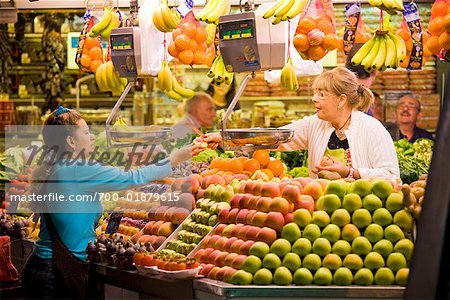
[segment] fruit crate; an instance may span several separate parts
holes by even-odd
[[[195,212],[195,210],[193,210],[185,219],[182,223],[178,225],[178,226],[174,231],[165,241],[156,251],[158,252],[166,248],[166,247],[169,242],[175,241],[178,239],[178,235],[181,230],[183,230],[184,226],[183,225],[188,222],[192,221],[192,216]],[[199,241],[194,249],[190,251],[189,252],[186,256],[188,257],[192,257],[192,253],[198,249],[201,242],[205,237],[211,234],[212,231],[213,233],[215,229],[219,223],[212,227],[212,228],[208,233],[203,236],[202,240]]]

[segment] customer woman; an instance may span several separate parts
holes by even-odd
[[[311,178],[317,177],[318,171],[325,170],[339,173],[341,177],[363,178],[378,177],[399,177],[399,171],[398,162],[393,142],[388,132],[378,120],[365,114],[373,100],[373,94],[369,89],[359,84],[355,75],[346,68],[340,67],[320,74],[313,84],[314,91],[313,102],[316,109],[316,115],[305,117],[284,127],[294,129],[294,136],[290,142],[279,146],[279,151],[292,151],[302,149],[308,149],[308,164]],[[222,138],[217,134],[212,134],[204,138],[206,142],[219,144]],[[322,160],[325,155],[328,159],[325,165]]]
[[[79,264],[86,260],[85,250],[89,241],[93,241],[96,237],[94,229],[98,220],[102,213],[102,207],[97,193],[122,190],[133,186],[142,185],[154,180],[158,180],[170,175],[172,166],[190,158],[192,154],[189,146],[171,154],[169,158],[134,170],[124,171],[122,169],[89,162],[88,157],[93,151],[93,138],[85,121],[79,113],[74,110],[61,107],[57,110],[52,112],[45,122],[42,131],[43,139],[47,153],[42,163],[35,171],[31,193],[43,195],[55,194],[64,196],[65,200],[77,197],[97,196],[96,201],[84,201],[46,202],[39,207],[40,212],[52,212],[41,217],[41,227],[38,241],[36,242],[32,253],[24,267],[22,276],[25,298],[49,298],[74,297],[67,293],[75,286],[65,286],[60,274],[55,274],[58,262],[55,258],[56,244],[58,240],[67,248],[66,252],[70,253],[69,258]],[[59,239],[53,239],[52,227],[56,228],[56,232]],[[197,153],[199,149],[193,149],[193,155]],[[66,268],[70,268],[68,259]],[[47,224],[48,219],[51,224]]]

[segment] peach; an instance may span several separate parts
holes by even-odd
[[[230,224],[228,225],[224,228],[222,232],[222,236],[227,237],[228,237],[228,238],[232,236],[232,232],[234,228],[237,225],[235,224]]]
[[[251,227],[247,225],[245,226],[239,230],[238,234],[237,235],[238,238],[244,240],[246,239],[246,236],[247,232],[250,228]]]
[[[215,244],[221,237],[220,235],[212,235],[212,237],[211,235],[207,244],[205,240],[205,247],[203,248],[209,248],[207,247],[213,248]],[[205,236],[204,240],[206,238]],[[203,240],[202,243],[203,245]]]
[[[254,226],[249,226],[249,228],[247,232],[246,233],[245,239],[248,240],[256,240],[258,233],[259,235],[260,229],[261,228]]]
[[[138,240],[139,243],[144,244],[148,242],[149,242],[149,241],[151,237],[151,235],[145,234],[146,235],[142,235]]]
[[[239,202],[240,208],[248,208],[248,206],[249,200],[254,196],[250,194],[244,194],[241,199],[240,204]]]
[[[202,186],[205,190],[209,185],[214,184],[225,185],[225,180],[220,176],[216,174],[212,174],[214,175],[210,175],[203,178],[202,182]]]
[[[236,269],[241,269],[244,262],[247,257],[247,255],[238,255],[237,258],[236,256],[232,262],[231,268],[232,267]]]
[[[240,208],[240,202],[244,194],[235,194],[232,198],[230,202],[230,204],[231,208]]]
[[[256,196],[260,196],[261,195],[264,184],[263,182],[255,182],[253,189],[253,193],[252,194]]]
[[[249,210],[247,209],[241,209],[238,214],[236,218],[236,223],[245,223],[245,220]]]
[[[229,253],[225,251],[222,251],[219,256],[218,255],[214,261],[214,264],[217,266],[221,267],[225,266],[225,257],[226,259]]]
[[[178,208],[176,207],[169,207],[165,212],[163,216],[163,221],[167,222],[171,222],[173,212]]]
[[[257,210],[261,212],[268,212],[270,211],[269,207],[272,199],[268,197],[262,197],[258,200],[257,205]]]
[[[223,175],[223,179],[225,180],[225,185],[229,185],[233,179],[233,174],[231,173],[227,173]]]
[[[243,174],[234,174],[232,177],[233,181],[234,179],[243,180],[247,180],[250,178],[247,175]]]
[[[227,225],[225,224],[218,224],[214,231],[214,234],[218,235],[222,235],[221,234],[223,230]]]
[[[305,186],[302,192],[302,195],[309,195],[315,200],[319,199],[322,196],[323,192],[321,184],[315,181],[311,181]]]
[[[249,210],[245,218],[244,223],[248,225],[252,225],[251,221],[252,221],[253,216],[255,215],[257,211],[255,210]]]
[[[313,198],[311,196],[307,195],[302,195],[300,199],[294,206],[294,211],[299,209],[303,208],[307,210],[312,214],[314,212],[315,208],[315,202]]]
[[[155,242],[151,243],[153,248],[156,250],[157,249],[165,242],[166,238],[167,237],[162,236],[158,236],[154,241]]]
[[[220,238],[216,241],[216,242],[214,246],[215,249],[224,249],[224,247],[226,243],[228,240],[228,238],[226,237],[222,237]]]
[[[257,204],[258,200],[262,197],[258,196],[253,196],[249,199],[247,208],[251,210],[256,210],[257,208]]]
[[[245,186],[246,188],[247,181],[244,181],[240,183],[237,189],[238,193],[243,194],[245,193]]]
[[[233,209],[232,208],[229,212],[227,220],[230,224],[236,223],[236,218],[239,211],[238,207]]]
[[[252,247],[255,242],[252,240],[247,240],[240,246],[239,250],[239,254],[249,255],[249,251],[251,247]]]
[[[277,197],[281,195],[281,192],[278,183],[272,182],[265,182],[263,186],[261,192],[261,196],[266,197]]]
[[[234,241],[232,245],[231,244],[230,252],[235,253],[239,253],[239,250],[241,246],[245,243],[245,241],[241,239],[236,239],[238,240]]]
[[[162,236],[167,237],[171,234],[173,233],[174,229],[173,224],[169,222],[164,222],[159,228],[157,234],[158,236]]]
[[[268,214],[264,226],[272,228],[276,230],[281,230],[284,225],[285,225],[284,216],[282,213],[278,212],[269,212]]]
[[[256,240],[264,242],[270,246],[276,239],[277,238],[277,234],[275,230],[271,228],[266,227],[262,227],[258,235]]]
[[[301,178],[296,178],[292,180],[299,182],[302,185],[303,189],[304,189],[307,184],[313,181],[313,179],[309,177],[299,177]]]
[[[130,241],[134,244],[136,244],[140,238],[144,235],[143,231],[139,231],[131,237]]]
[[[258,211],[259,212],[256,212],[251,221],[251,225],[253,225],[259,227],[263,227],[265,223],[267,217],[267,213]]]
[[[164,221],[158,221],[156,222],[155,222],[150,230],[150,232],[152,235],[156,235],[161,225],[164,224]]]
[[[237,257],[238,257],[239,254],[235,253],[230,253],[225,259],[224,263],[226,264],[224,265],[231,267],[232,265],[233,260]]]
[[[196,261],[200,261],[201,256],[205,253],[205,249],[200,249],[194,254],[194,258],[195,258],[198,260]]]
[[[220,256],[222,252],[221,250],[215,250],[208,256],[207,261],[208,263],[215,264],[215,262],[216,258]]]
[[[169,209],[169,207],[167,206],[159,206],[155,212],[155,220],[158,221],[162,221],[164,217],[164,215],[167,209]]]
[[[291,203],[295,203],[299,198],[301,194],[301,190],[295,185],[289,184],[290,185],[286,185],[282,191],[281,197],[282,197]]]
[[[153,221],[150,221],[144,226],[143,231],[143,233],[146,234],[151,234],[151,230],[152,226],[157,222]]]
[[[229,238],[227,242],[225,244],[222,250],[227,251],[231,251],[231,247],[236,240],[237,242],[238,238],[236,237],[233,237]]]
[[[215,267],[216,267],[215,265],[211,264],[207,264],[205,265],[200,269],[199,274],[200,275],[202,275],[206,277],[211,270]]]
[[[276,197],[274,198],[273,198],[271,203],[269,207],[270,212],[279,212],[283,214],[284,215],[288,213],[290,209],[290,206],[289,201],[281,197]]]
[[[214,266],[209,272],[206,277],[213,280],[216,280],[217,274],[220,270],[220,267],[216,266]]]
[[[236,226],[234,226],[232,231],[231,232],[231,236],[233,237],[237,237],[237,236],[239,232],[245,225],[241,223],[237,224],[234,225]]]
[[[205,189],[200,188],[197,192],[195,196],[196,196],[196,199],[200,199],[204,198],[205,193]],[[193,207],[194,210],[195,206],[195,204]]]
[[[188,209],[181,207],[177,207],[172,214],[170,222],[171,221],[174,225],[178,225],[180,224],[186,219],[189,214],[190,213]]]
[[[155,216],[155,214],[156,210],[160,207],[158,206],[155,206],[151,207],[148,211],[148,217],[149,221],[156,221]]]
[[[289,212],[291,213],[289,213],[284,216],[285,221],[285,225],[286,224],[293,222],[293,213]]]
[[[228,223],[228,218],[230,211],[231,210],[226,208],[224,209],[223,209],[219,212],[218,217],[220,223]]]
[[[201,240],[201,244],[202,248],[205,248],[208,244],[209,246],[209,242],[212,237],[213,236],[206,236]]]
[[[321,186],[323,191],[325,191],[327,187],[330,182],[330,180],[321,178],[317,179],[314,180],[319,183]]]
[[[216,251],[212,248],[205,248],[203,254],[199,257],[199,261],[203,263],[206,263],[208,260],[210,254],[214,251]]]
[[[217,272],[216,276],[216,280],[223,281],[225,276],[231,267],[226,266],[222,266],[218,272]]]
[[[232,279],[234,275],[237,271],[237,270],[231,267],[228,267],[228,265],[224,275],[223,280],[224,281],[228,283],[231,283]]]
[[[256,182],[252,181],[247,181],[245,186],[244,191],[247,194],[253,194],[253,192],[255,185]]]

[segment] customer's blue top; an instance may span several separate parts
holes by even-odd
[[[103,211],[98,193],[117,191],[140,185],[169,176],[171,172],[171,166],[169,160],[164,160],[155,165],[151,165],[128,171],[124,171],[119,168],[102,165],[98,163],[89,165],[88,163],[67,165],[57,165],[52,175],[48,177],[44,196],[52,194],[58,196],[62,195],[67,199],[73,199],[63,202],[45,202],[48,211],[52,212],[51,217],[55,225],[60,238],[73,255],[81,259],[86,260],[85,250],[89,241],[96,239],[95,226]],[[35,243],[34,252],[43,259],[52,259],[52,246],[51,239],[46,227],[45,221],[41,217],[41,226],[39,240]],[[94,200],[79,201],[82,196],[86,199],[90,198]]]

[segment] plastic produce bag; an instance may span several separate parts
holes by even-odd
[[[396,31],[396,35],[400,36],[405,42],[407,53],[407,57],[404,61],[400,63],[400,67],[411,69],[421,69],[421,66],[426,63],[426,58],[432,54],[424,45],[426,44],[429,38],[429,34],[423,30],[423,26],[422,26],[416,4],[411,4],[405,3],[404,17],[402,21],[401,28]]]
[[[450,0],[436,0],[433,5],[431,11],[431,16],[430,21],[428,27],[428,31],[431,35],[426,44],[425,45],[428,51],[438,56],[439,58],[448,57],[450,56],[450,51],[448,51],[450,48]]]
[[[205,28],[200,22],[196,21],[193,13],[191,10],[184,18],[172,33],[172,41],[168,47],[168,51],[171,56],[178,59],[181,63],[192,66],[193,65],[207,65],[210,61],[212,62],[211,56],[215,55],[215,51],[211,52],[211,51],[208,52],[209,56],[207,56],[207,45],[206,41],[208,37],[208,34]]]
[[[164,56],[165,50],[163,46],[164,40],[164,33],[160,32],[154,25],[152,19],[153,15],[153,11],[159,3],[159,0],[146,0],[141,6],[139,12],[139,22],[141,30],[141,51],[142,73],[146,75],[155,76],[159,73]],[[166,38],[170,39],[172,35],[166,35]]]
[[[82,71],[95,73],[97,69],[103,62],[103,53],[100,41],[98,37],[93,38],[89,37],[88,33],[94,25],[90,10],[87,10],[83,18],[85,22],[79,37],[77,48],[77,52],[75,57],[75,61],[79,67]]]
[[[336,34],[335,21],[332,4],[331,0],[310,0],[305,10],[298,23],[293,41],[294,46],[303,58],[317,61],[323,58],[328,52],[337,48],[339,42]]]

